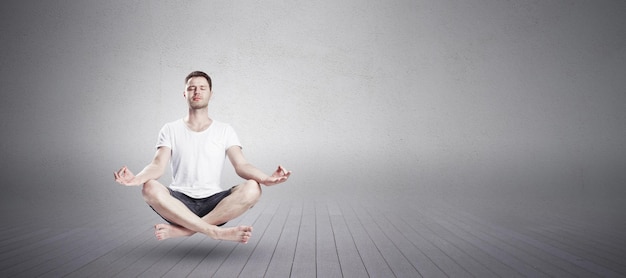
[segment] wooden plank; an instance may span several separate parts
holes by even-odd
[[[63,265],[76,256],[75,253],[84,253],[95,239],[104,236],[104,234],[101,230],[79,229],[78,233],[63,241],[58,241],[59,245],[57,246],[51,251],[42,256],[40,256],[36,259],[32,259],[22,263],[20,268],[15,270],[19,275],[27,277],[34,277],[39,276],[55,268],[59,265]]]
[[[239,243],[224,241],[217,241],[217,245],[208,252],[206,254],[197,266],[189,272],[189,274],[185,277],[211,277],[217,270],[222,263],[232,251]],[[175,273],[172,277],[176,276]]]
[[[40,228],[42,228],[31,224],[32,225],[22,225],[15,223],[8,222],[8,226],[3,227],[1,232],[0,233],[0,247],[2,247],[3,246],[5,241],[12,241],[15,237],[23,235],[25,232],[29,232],[36,231]]]
[[[552,276],[559,277],[575,276],[586,277],[594,277],[596,275],[578,266],[533,246],[526,243],[513,236],[509,233],[503,233],[502,230],[493,230],[487,225],[481,222],[472,221],[472,217],[453,215],[448,215],[454,219],[453,222],[462,228],[467,227],[472,230],[488,235],[492,239],[488,239],[489,242],[496,241],[502,242],[502,248],[512,248],[528,254],[528,257],[524,256],[520,256],[521,259],[526,259],[528,263],[534,267],[543,271]],[[566,271],[563,275],[561,271]],[[545,264],[552,265],[547,267]],[[508,228],[500,227],[506,230]]]
[[[417,270],[402,253],[394,243],[385,235],[382,229],[364,207],[353,205],[353,209],[365,230],[367,232],[377,248],[382,255],[396,277],[419,277],[421,276]]]
[[[65,227],[56,229],[38,225],[5,228],[0,236],[0,276],[87,277],[99,276],[140,277],[205,277],[210,276],[273,277],[378,277],[409,276],[413,277],[472,276],[516,277],[522,274],[539,277],[543,274],[555,277],[624,277],[626,271],[624,235],[610,229],[624,225],[610,222],[611,218],[594,220],[591,215],[577,216],[572,213],[538,215],[512,210],[496,219],[485,213],[472,214],[452,206],[431,207],[398,202],[391,207],[366,199],[338,202],[329,198],[319,198],[314,201],[291,199],[278,203],[260,203],[252,210],[230,223],[253,223],[256,229],[250,244],[246,245],[211,240],[202,235],[159,242],[154,239],[150,219],[127,219],[114,225],[85,221],[80,228]]]
[[[414,216],[409,217],[403,216],[393,217],[395,216],[387,216],[391,218],[392,221],[399,230],[405,231],[409,231],[413,236],[408,237],[408,240],[416,246],[441,270],[449,277],[471,277],[472,275],[459,264],[450,256],[448,251],[449,247],[444,243],[442,247],[441,240],[437,238],[437,235],[415,223]]]
[[[190,237],[185,238],[175,247],[168,252],[164,257],[160,259],[138,276],[139,277],[186,277],[206,256],[216,246],[219,241],[213,240],[204,235],[197,234]]]
[[[222,264],[238,245],[243,245],[240,243],[223,241],[219,241],[218,243],[192,271],[188,275],[188,277],[206,277],[213,276]],[[252,209],[238,219],[235,219],[239,225],[247,225],[254,224],[263,209],[264,204],[260,202]],[[253,231],[253,237],[255,236],[254,229]]]
[[[329,213],[330,221],[336,244],[336,250],[341,267],[342,275],[344,277],[367,277],[368,274],[357,248],[353,237],[349,230],[340,208],[335,202],[329,202],[327,205]]]
[[[294,201],[290,206],[288,215],[283,227],[274,252],[264,277],[289,277],[291,274],[291,270],[293,265],[296,249],[301,222],[302,214],[302,201]]]
[[[95,275],[97,273],[102,273],[106,271],[116,271],[112,268],[112,264],[131,250],[135,246],[154,239],[148,234],[154,229],[150,228],[144,228],[147,226],[141,225],[137,225],[135,226],[130,226],[130,231],[125,234],[117,234],[117,239],[110,243],[110,248],[102,253],[95,253],[98,255],[85,262],[82,262],[82,266],[67,274],[67,277],[87,277]]]
[[[50,237],[50,235],[53,231],[48,228],[43,228],[41,229],[30,230],[28,229],[24,229],[20,232],[16,232],[16,234],[10,238],[5,239],[0,246],[1,253],[0,254],[0,262],[5,259],[13,257],[15,253],[20,252],[15,250],[21,249],[30,244],[44,240]]]
[[[422,277],[447,277],[447,275],[427,256],[415,245],[409,239],[418,236],[410,229],[400,229],[396,224],[389,219],[398,219],[388,213],[386,214],[380,213],[379,209],[372,209],[371,207],[367,210],[385,234],[394,244],[420,274]]]
[[[99,236],[92,234],[89,235],[89,242],[81,248],[76,249],[72,253],[62,256],[65,258],[65,262],[56,262],[54,263],[56,267],[52,268],[46,273],[41,275],[43,277],[59,277],[67,275],[79,269],[90,262],[104,255],[114,249],[115,247],[128,241],[129,236],[139,232],[135,226],[128,225],[130,226],[118,225],[120,226],[111,225],[110,228],[114,228],[118,233],[111,233],[109,230],[101,228],[94,228],[104,232]]]
[[[319,277],[341,277],[342,273],[341,267],[339,261],[335,239],[327,207],[325,201],[317,201],[315,205],[316,225],[315,223],[316,233],[316,275]]]
[[[626,219],[626,213],[606,211],[599,212],[591,209],[594,213],[587,211],[582,211],[580,209],[573,211],[568,210],[558,213],[548,213],[541,215],[542,225],[538,225],[558,234],[569,237],[572,241],[590,245],[601,250],[612,257],[620,261],[626,260],[626,225],[624,219]]]
[[[274,203],[271,203],[266,205],[262,213],[255,220],[253,224],[254,229],[253,232],[254,237],[246,244],[238,244],[235,248],[224,261],[217,270],[213,276],[214,277],[232,277],[239,276],[242,270],[246,264],[260,241],[263,237],[272,218],[278,208],[278,204]],[[261,274],[263,274],[265,269],[262,270]]]
[[[38,237],[34,240],[25,242],[25,245],[3,253],[0,256],[0,269],[5,269],[14,265],[22,262],[25,260],[32,258],[45,251],[46,248],[57,241],[70,236],[78,232],[78,230],[60,230],[49,230],[47,236],[43,237]]]
[[[173,249],[180,245],[180,244],[184,239],[177,238],[166,240],[155,245],[149,252],[138,254],[138,258],[133,263],[122,269],[113,276],[116,277],[137,277],[143,273],[159,261],[167,263],[168,258],[167,256],[171,251]]]
[[[361,257],[362,261],[366,268],[367,272],[370,277],[391,277],[395,276],[394,273],[386,260],[377,247],[374,241],[366,231],[362,223],[356,215],[351,206],[345,203],[338,204],[339,205],[349,230],[354,240],[357,250]]]
[[[551,225],[561,231],[585,238],[585,241],[592,242],[596,244],[601,244],[606,247],[613,250],[614,253],[623,255],[626,251],[626,226],[622,222],[626,219],[626,215],[620,217],[616,216],[615,219],[604,220],[600,220],[593,216],[584,219],[580,216],[559,214],[559,215],[548,214],[542,216],[542,219],[547,225]],[[606,215],[600,214],[601,219]]]
[[[135,236],[131,237],[125,242],[120,244],[110,251],[94,260],[91,261],[82,267],[66,276],[69,277],[92,277],[98,275],[103,276],[107,273],[109,277],[114,275],[130,264],[135,261],[130,254],[138,249],[145,253],[145,250],[139,246],[149,243],[157,240],[153,238],[154,228],[145,228],[139,229],[135,227],[138,231]]]
[[[591,246],[586,246],[579,242],[571,241],[567,241],[565,238],[545,230],[539,231],[536,229],[519,230],[520,233],[559,250],[563,253],[570,254],[579,258],[584,258],[584,261],[589,262],[585,265],[587,269],[597,274],[602,275],[608,274],[612,275],[618,273],[622,275],[626,275],[626,266],[620,263],[615,261],[611,258],[595,248]]]
[[[569,262],[597,275],[605,277],[619,277],[621,275],[613,270],[598,264],[578,255],[574,254],[555,245],[550,242],[546,242],[519,232],[494,225],[488,222],[476,217],[471,214],[460,211],[459,213],[463,215],[463,217],[470,217],[474,221],[478,222],[482,225],[488,227],[492,230],[496,231],[501,234],[505,234],[518,240],[524,243],[532,246],[561,259]]]
[[[140,275],[139,277],[156,277],[160,276],[167,277],[186,277],[207,257],[220,242],[203,235],[196,234],[196,235],[185,239],[184,242],[171,251],[173,257],[179,260],[172,260],[160,261],[156,263],[150,268]],[[241,223],[241,218],[229,221],[228,226],[237,226]]]
[[[533,259],[532,256],[525,255],[523,251],[512,248],[507,248],[506,244],[490,236],[467,227],[463,230],[460,226],[450,223],[455,222],[442,214],[438,214],[431,219],[424,222],[430,222],[429,226],[437,233],[442,234],[452,234],[459,238],[457,246],[474,257],[500,277],[516,277],[522,275],[526,277],[548,277],[552,273],[544,273],[545,269],[537,267],[539,264],[547,268],[553,266]],[[555,267],[552,274],[556,273],[559,278],[565,275],[571,275]],[[453,235],[447,238],[453,239]],[[521,257],[527,258],[527,260],[522,259]],[[486,253],[487,256],[481,255]],[[468,244],[461,244],[464,242]]]
[[[70,244],[54,252],[56,256],[54,259],[47,261],[42,265],[28,271],[32,274],[37,268],[46,271],[40,275],[46,277],[58,277],[67,275],[81,268],[86,264],[108,252],[117,245],[119,241],[126,241],[125,238],[128,237],[127,232],[131,232],[141,218],[138,214],[130,214],[121,218],[122,222],[117,217],[115,222],[107,223],[102,222],[101,218],[96,219],[84,217],[80,223],[73,219],[65,222],[70,222],[72,223],[65,227],[80,226],[79,230],[84,231],[85,240],[81,241],[78,237],[72,236]]]
[[[622,262],[626,261],[626,244],[621,244],[622,240],[617,239],[613,241],[606,236],[602,235],[602,233],[591,231],[585,227],[581,227],[569,226],[565,224],[561,224],[559,225],[551,225],[549,229],[554,233],[566,237],[572,241],[577,242],[581,242],[586,245],[593,246],[601,251],[605,254]]]
[[[277,243],[281,235],[289,210],[290,205],[287,203],[281,203],[277,210],[273,214],[271,220],[262,236],[258,239],[258,243],[241,272],[239,276],[242,277],[259,277],[264,276],[273,257],[276,252]]]
[[[73,229],[66,231],[58,231],[49,238],[32,244],[21,249],[15,250],[13,257],[3,260],[0,266],[0,276],[9,277],[15,276],[27,270],[37,266],[57,256],[55,251],[60,250],[67,246],[72,244],[75,235],[80,235],[81,229]]]
[[[7,234],[3,234],[3,237],[0,241],[0,251],[1,249],[0,257],[4,253],[23,247],[24,245],[47,237],[46,235],[50,233],[51,229],[50,228],[22,227],[15,227],[11,229],[10,235],[8,231]]]
[[[294,257],[293,263],[290,275],[297,277],[316,277],[317,266],[316,263],[316,223],[315,208],[313,202],[309,200],[305,200],[303,204],[300,227]]]
[[[601,259],[606,262],[611,262],[608,264],[620,264],[620,262],[626,262],[626,258],[624,254],[626,252],[619,250],[621,248],[616,245],[606,245],[598,241],[593,237],[578,235],[575,234],[570,230],[558,225],[541,225],[543,226],[529,227],[527,231],[538,233],[576,249],[583,250],[590,255]]]

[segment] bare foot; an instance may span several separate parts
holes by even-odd
[[[176,226],[169,224],[158,224],[156,225],[155,226],[155,235],[158,240],[164,240],[169,238],[173,238],[193,235],[196,233],[192,231],[180,226]]]
[[[219,228],[215,231],[216,236],[215,239],[233,241],[241,243],[247,243],[252,234],[252,226],[237,226],[239,227]]]

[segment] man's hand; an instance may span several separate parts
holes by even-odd
[[[270,176],[264,179],[261,183],[267,186],[275,185],[284,182],[288,179],[291,174],[291,171],[286,171],[283,167],[279,165],[276,171]]]
[[[123,185],[129,186],[133,186],[140,185],[141,183],[131,171],[125,166],[118,170],[120,171],[114,172],[114,175],[115,181]]]

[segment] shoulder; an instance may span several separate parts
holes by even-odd
[[[212,133],[229,140],[233,140],[238,141],[238,137],[235,131],[231,125],[227,123],[216,121],[214,121],[211,128],[212,129]],[[240,143],[235,143],[238,144]]]
[[[179,130],[186,128],[185,127],[183,119],[177,119],[179,120],[172,121],[164,124],[161,129],[161,133],[166,132],[173,132]]]
[[[166,123],[164,126],[176,127],[179,126],[184,126],[184,122],[182,118]]]
[[[228,123],[220,122],[222,121],[213,120],[212,125],[215,129],[224,130],[231,130],[233,129],[231,125]]]

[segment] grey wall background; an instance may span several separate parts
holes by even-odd
[[[231,123],[238,132],[249,160],[270,172],[279,162],[295,172],[288,185],[270,190],[288,196],[323,196],[333,188],[338,194],[415,196],[472,202],[562,203],[623,208],[620,202],[626,195],[626,78],[626,2],[620,1],[440,1],[412,1],[72,1],[3,1],[1,24],[1,166],[3,184],[0,196],[4,217],[25,217],[50,213],[99,218],[110,217],[110,212],[143,207],[138,188],[124,188],[113,183],[112,172],[125,164],[137,173],[152,157],[157,134],[163,123],[183,117],[187,110],[182,95],[184,75],[199,68],[213,76],[215,97],[210,107],[212,118]],[[232,175],[227,175],[225,185],[239,181]]]

